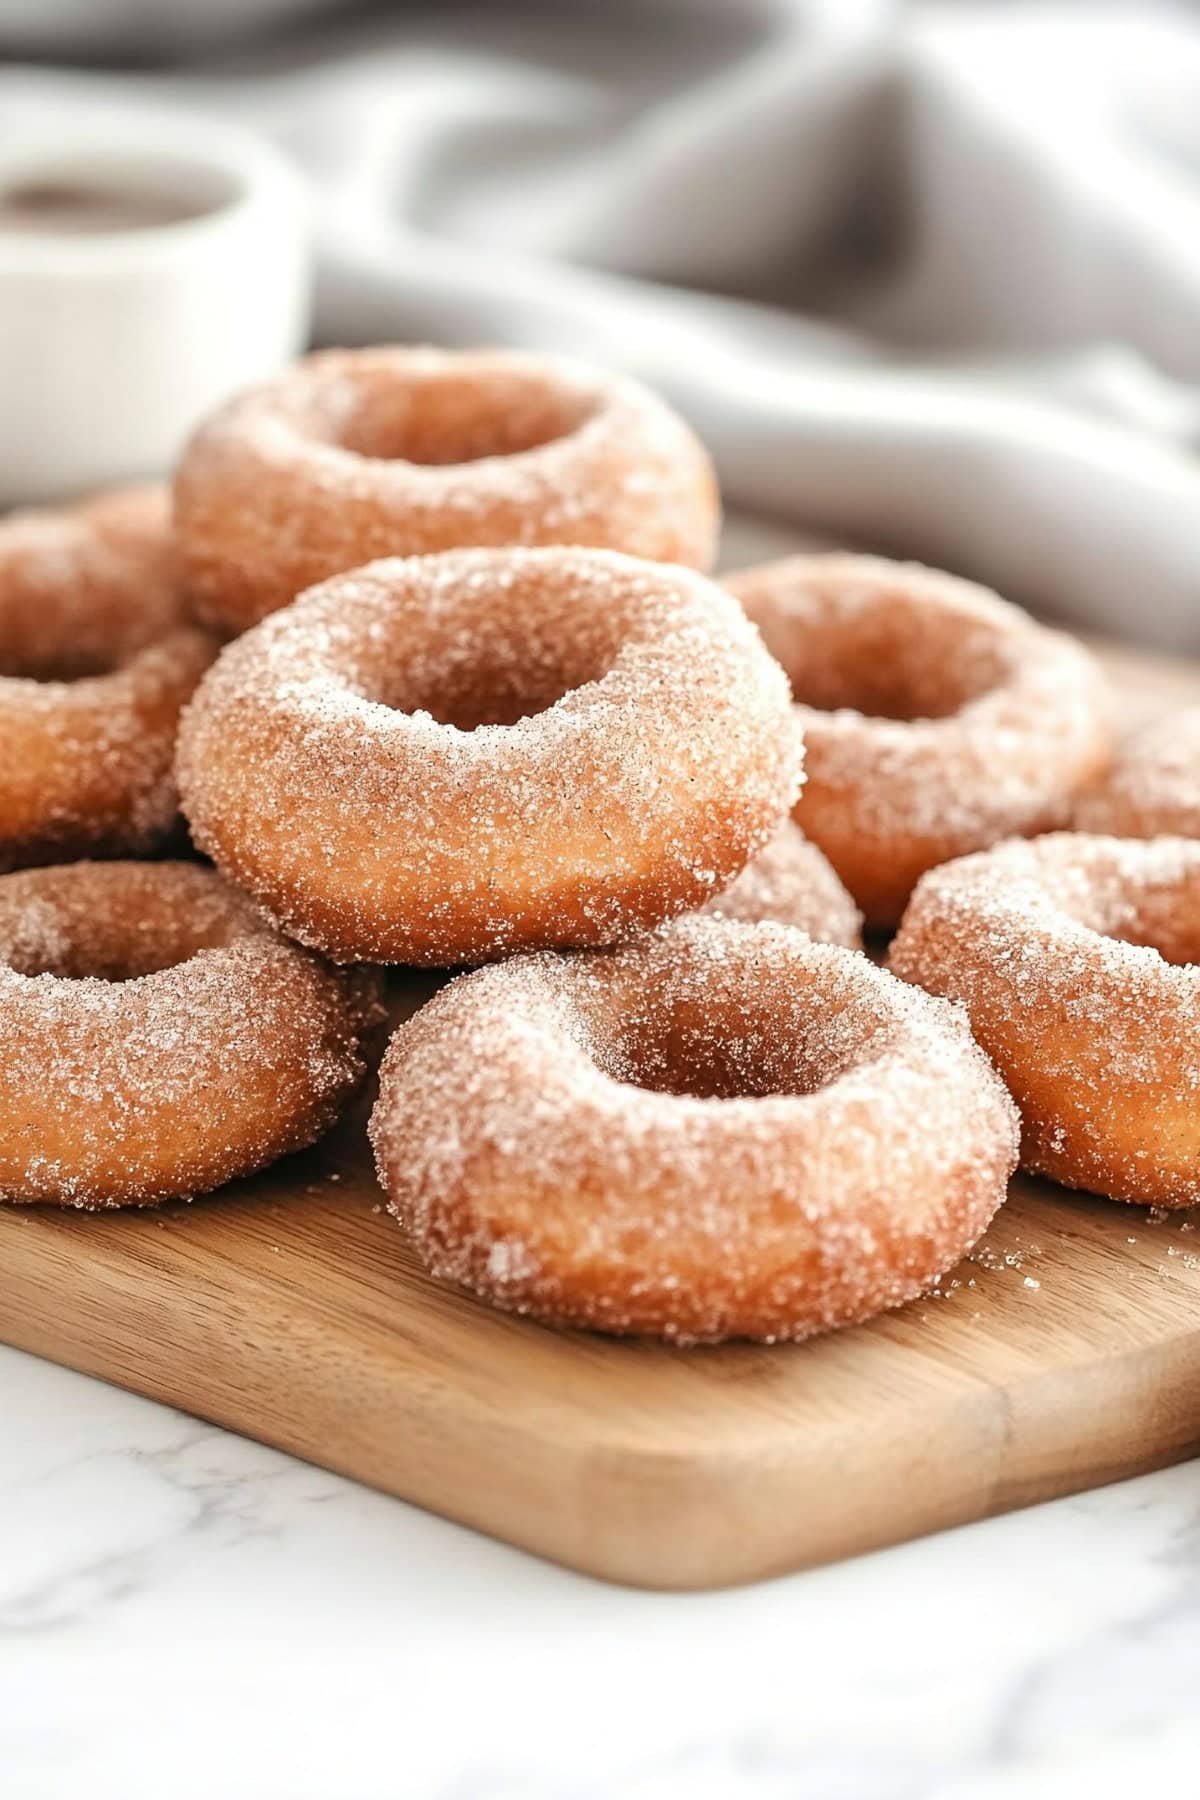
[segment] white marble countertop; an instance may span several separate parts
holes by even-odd
[[[800,1576],[732,1592],[687,1597],[629,1592],[575,1576],[224,1432],[15,1352],[0,1350],[0,1792],[6,1800],[610,1800],[997,1800],[1059,1800],[1141,1792],[1195,1799],[1200,1748],[1200,1467],[1196,1464]]]

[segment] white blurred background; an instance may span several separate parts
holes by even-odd
[[[318,250],[317,337],[322,341],[502,342],[559,350],[632,369],[667,392],[713,446],[729,502],[837,536],[951,565],[1072,622],[1195,651],[1200,640],[1200,12],[1181,4],[904,4],[894,0],[628,0],[623,4],[357,6],[290,0],[0,0],[0,141],[93,111],[155,109],[244,125],[275,139],[303,172],[313,204]]]

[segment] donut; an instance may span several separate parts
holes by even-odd
[[[502,351],[453,352],[395,346],[318,353],[271,382],[237,397],[197,431],[184,455],[175,480],[175,517],[185,573],[197,615],[229,636],[242,631],[313,584],[374,559],[472,546],[586,544],[707,570],[713,562],[720,514],[709,456],[682,420],[642,385],[569,361]]]
[[[1002,1202],[1018,1148],[1015,1109],[955,1009],[929,1000],[851,950],[816,944],[794,928],[693,916],[610,952],[528,954],[455,978],[398,1031],[384,1058],[370,1133],[387,1202],[431,1273],[500,1307],[551,1323],[698,1343],[733,1337],[792,1340],[859,1321],[912,1299],[963,1256]]]
[[[791,819],[785,819],[775,836],[726,891],[706,903],[702,911],[717,917],[752,922],[768,920],[797,927],[817,941],[862,949],[861,914],[822,852],[809,842]]]
[[[981,588],[941,572],[871,557],[833,554],[795,557],[736,575],[727,582],[788,674],[806,741],[808,779],[797,817],[806,835],[822,849],[875,930],[894,926],[916,881],[926,869],[1011,835],[1031,835],[1066,824],[1073,795],[1100,771],[1108,757],[1109,729],[1103,677],[1087,651]]]
[[[248,901],[211,870],[196,864],[112,862],[64,864],[0,876],[0,1201],[55,1203],[89,1209],[148,1205],[209,1190],[311,1143],[326,1130],[363,1071],[358,1039],[377,1013],[376,975],[336,971],[271,931]]]
[[[1166,837],[1148,842],[1062,833],[1031,842],[1011,842],[935,870],[920,881],[891,950],[890,967],[903,978],[965,1005],[976,1037],[1004,1078],[1023,1116],[1022,1162],[1032,1172],[1124,1201],[1174,1208],[1200,1202],[1200,843]]]
[[[178,815],[172,768],[178,711],[216,652],[214,640],[184,619],[171,554],[167,500],[162,489],[111,493],[73,510],[20,512],[0,521],[0,870],[83,856],[116,856],[151,851],[165,838]]]
[[[1078,798],[1072,822],[1079,831],[1122,837],[1147,838],[1163,835],[1200,839],[1200,707],[1179,711],[1145,726],[1122,745],[1106,776]]]
[[[194,840],[292,936],[340,961],[455,965],[531,947],[604,945],[698,905],[729,884],[773,834],[798,794],[802,751],[783,676],[736,604],[702,575],[598,550],[545,547],[462,551],[377,563],[326,582],[224,649],[181,723],[177,772]]]

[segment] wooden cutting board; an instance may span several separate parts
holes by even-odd
[[[205,1201],[148,1215],[91,1216],[0,1208],[0,1339],[213,1420],[583,1571],[638,1585],[689,1589],[738,1582],[844,1556],[1177,1461],[1200,1449],[1200,1223],[1188,1214],[1157,1222],[1141,1212],[1022,1180],[980,1248],[932,1297],[866,1326],[793,1348],[738,1345],[694,1351],[553,1332],[496,1314],[427,1280],[381,1205],[362,1139],[365,1100],[326,1145]],[[1200,669],[1106,652],[1133,714],[1200,697]],[[431,989],[412,982],[400,998],[410,1006]]]

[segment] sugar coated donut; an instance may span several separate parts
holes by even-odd
[[[386,1055],[370,1131],[387,1200],[432,1272],[501,1307],[551,1322],[696,1342],[733,1337],[792,1339],[861,1320],[913,1298],[971,1247],[1002,1200],[1018,1147],[1015,1109],[957,1011],[906,988],[860,954],[815,943],[791,928],[693,917],[611,952],[526,955],[455,979],[397,1032]]]
[[[874,928],[895,924],[916,880],[928,868],[1009,835],[1031,834],[1065,824],[1073,795],[1105,765],[1109,734],[1102,676],[1088,652],[976,585],[918,566],[841,554],[795,557],[729,578],[730,586],[789,675],[806,739],[808,778],[798,819],[805,832],[825,853]]]
[[[689,429],[664,403],[639,384],[568,361],[501,351],[453,353],[421,348],[386,347],[312,355],[285,375],[234,400],[200,430],[185,453],[175,484],[177,528],[189,587],[201,618],[230,634],[242,631],[317,581],[374,559],[471,546],[550,544],[591,545],[705,569],[712,564],[720,513],[709,457]]]
[[[526,947],[609,943],[701,903],[724,887],[767,842],[797,796],[802,752],[783,677],[735,602],[701,575],[593,549],[471,550],[375,564],[325,583],[224,650],[188,709],[180,733],[178,774],[195,840],[294,937],[341,960],[454,965]]]
[[[862,948],[862,916],[823,853],[810,843],[792,820],[786,819],[773,838],[727,890],[706,903],[704,911],[717,917],[754,922],[767,920],[792,925],[818,941],[858,949]]]
[[[891,967],[904,978],[966,1005],[976,1037],[998,1066],[1024,1118],[1022,1161],[1032,1171],[1122,1200],[1174,1208],[1200,1200],[1200,844],[1168,837],[1148,843],[1062,833],[1029,843],[1011,842],[936,870],[920,882],[891,951]]]
[[[170,546],[165,492],[145,489],[112,493],[74,510],[17,512],[0,523],[0,870],[75,857],[146,852],[164,838],[178,814],[172,766],[178,711],[216,652],[210,636],[183,620]]]
[[[192,863],[73,863],[0,877],[0,1201],[62,1203],[88,1209],[142,1205],[208,1190],[312,1142],[327,1129],[362,1071],[358,1037],[377,1012],[376,976],[337,971],[269,930],[249,902],[210,870]]]
[[[1106,777],[1079,797],[1072,821],[1080,831],[1141,839],[1165,835],[1200,839],[1200,706],[1169,715],[1146,726],[1122,745]]]

